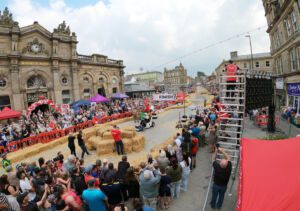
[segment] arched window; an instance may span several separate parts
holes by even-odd
[[[43,77],[39,76],[34,76],[30,77],[27,81],[27,88],[39,88],[46,87],[46,83]]]
[[[0,80],[0,87],[6,87],[7,82],[6,79],[2,78]]]
[[[105,78],[104,77],[100,77],[99,80],[100,83],[104,83],[105,82]]]
[[[84,84],[88,84],[89,82],[89,78],[86,76],[84,76],[83,79]]]

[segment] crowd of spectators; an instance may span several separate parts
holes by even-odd
[[[211,110],[205,109],[197,111],[182,128],[182,132],[176,134],[173,143],[159,150],[159,157],[153,157],[148,154],[148,158],[145,162],[141,162],[139,166],[132,166],[127,160],[127,156],[123,155],[121,161],[116,166],[107,159],[102,160],[98,160],[93,164],[86,164],[84,159],[80,159],[72,154],[66,159],[60,152],[51,160],[46,161],[43,157],[39,158],[38,162],[24,163],[13,166],[4,154],[3,159],[6,159],[5,163],[5,174],[0,177],[0,204],[1,210],[75,210],[88,210],[92,211],[111,210],[135,210],[139,211],[144,210],[148,211],[160,209],[169,209],[173,199],[180,197],[181,192],[188,191],[189,184],[189,180],[191,173],[196,166],[196,158],[199,147],[209,144],[214,148],[216,140],[215,134],[217,118],[216,109],[212,108]],[[213,126],[214,130],[210,129]]]
[[[75,112],[71,109],[63,113],[55,112],[51,112],[46,105],[39,106],[28,118],[24,115],[19,118],[19,119],[11,121],[9,120],[4,123],[0,124],[0,146],[6,147],[8,142],[13,141],[17,141],[31,136],[35,136],[41,133],[46,132],[57,130],[65,129],[72,126],[83,123],[89,120],[97,119],[115,114],[123,113],[128,111],[133,113],[136,118],[139,112],[145,108],[144,101],[143,99],[130,99],[119,100],[115,100],[108,103],[97,104],[93,106],[82,106],[79,110]],[[162,103],[157,103],[155,107],[160,108]]]

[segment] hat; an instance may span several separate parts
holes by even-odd
[[[2,154],[1,157],[4,158],[7,154],[7,152],[6,152]]]
[[[15,166],[17,170],[21,167],[23,167],[19,164],[15,164],[17,165]]]
[[[19,204],[21,205],[23,202],[23,201],[28,194],[28,192],[24,192],[26,193],[23,193],[18,196],[16,197],[18,198],[16,198]]]
[[[12,167],[13,166],[10,165],[6,166],[5,170],[6,168],[6,172],[8,172],[12,171]]]

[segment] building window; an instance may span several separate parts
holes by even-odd
[[[113,89],[112,87],[112,91],[113,95],[115,93],[117,93],[117,88],[115,86]]]
[[[266,67],[270,67],[270,61],[266,61]]]
[[[68,90],[63,90],[62,93],[62,103],[65,104],[69,104],[71,102],[70,91]]]
[[[89,99],[90,97],[90,89],[84,89],[83,95],[84,97],[84,99]]]
[[[117,79],[113,78],[112,80],[112,84],[116,84],[117,83]]]
[[[46,87],[46,83],[44,79],[40,76],[34,76],[30,77],[27,81],[27,88],[37,88]]]
[[[7,83],[5,79],[3,78],[1,78],[0,81],[0,87],[4,88],[5,86],[6,88]]]
[[[298,31],[297,21],[297,17],[295,12],[294,10],[291,14],[291,22],[293,27],[293,31],[296,32]]]
[[[292,49],[290,52],[290,59],[291,67],[291,71],[295,71],[296,67],[295,60],[294,50]]]
[[[284,21],[287,32],[288,37],[291,36],[292,32],[290,23],[288,19],[285,19]]]
[[[68,83],[68,78],[65,76],[63,76],[61,80],[61,81],[63,85],[67,85]]]
[[[247,68],[247,63],[244,63],[244,68]]]
[[[83,80],[84,83],[87,84],[89,83],[89,78],[88,77],[84,77]]]
[[[9,96],[5,95],[7,96],[0,96],[0,107],[1,111],[4,107],[11,107],[10,100]]]
[[[298,47],[297,50],[297,64],[299,70],[300,68],[300,47]]]
[[[255,65],[258,69],[259,67],[259,62],[257,62],[259,61],[255,62]]]
[[[100,83],[104,83],[105,81],[103,77],[100,77],[99,80]]]

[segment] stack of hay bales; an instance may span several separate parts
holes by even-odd
[[[106,125],[102,127],[96,127],[95,131],[97,131],[94,133],[90,132],[90,134],[94,134],[88,138],[86,142],[86,145],[89,150],[96,150],[96,151],[98,155],[109,154],[115,151],[115,142],[112,136],[111,131],[114,127],[111,125]],[[124,146],[124,150],[126,153],[130,153],[134,151],[139,151],[143,149],[144,148],[145,140],[144,135],[140,134],[137,135],[135,128],[131,126],[127,126],[123,128],[121,128],[121,133],[122,139]]]

